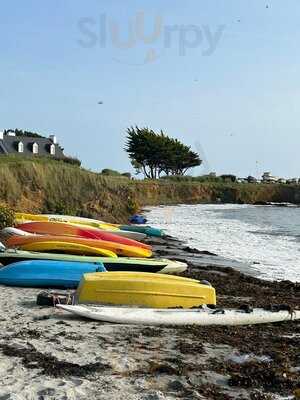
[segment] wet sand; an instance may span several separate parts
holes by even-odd
[[[36,296],[40,290],[2,287],[0,293],[0,325],[2,333],[0,340],[0,399],[49,399],[53,400],[84,399],[112,399],[147,400],[180,399],[248,399],[253,400],[294,398],[293,393],[300,388],[300,322],[295,322],[243,327],[171,327],[167,328],[139,326],[114,325],[81,319],[56,309],[35,306]],[[252,306],[267,306],[271,304],[286,304],[293,308],[300,305],[300,285],[289,282],[269,282],[245,275],[247,266],[220,258],[209,253],[190,249],[175,239],[151,239],[157,255],[188,261],[189,267],[184,276],[209,280],[217,291],[218,307],[236,307],[246,303]]]

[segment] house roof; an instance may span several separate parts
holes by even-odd
[[[49,156],[50,152],[50,147],[53,143],[50,138],[41,138],[21,136],[9,136],[5,135],[3,139],[4,140],[0,140],[0,153],[9,154],[18,153],[18,145],[21,141],[24,146],[24,150],[22,154],[27,155],[32,155],[32,147],[34,143],[37,143],[39,147],[38,152],[39,156]],[[59,144],[54,144],[55,147],[55,154],[58,156],[63,156],[63,148],[60,147]]]

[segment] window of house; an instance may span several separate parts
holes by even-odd
[[[24,151],[24,146],[22,142],[19,142],[18,145],[18,151],[19,153],[23,153]]]
[[[50,153],[51,155],[55,155],[55,146],[56,145],[52,144],[50,146]]]
[[[38,144],[37,143],[33,143],[32,150],[33,154],[38,154]]]

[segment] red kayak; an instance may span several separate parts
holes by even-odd
[[[120,236],[112,233],[106,232],[96,228],[82,227],[77,225],[59,222],[37,221],[20,224],[17,227],[17,228],[29,233],[44,235],[69,236],[79,237],[89,239],[95,239],[113,242],[130,246],[139,247],[147,249],[151,249],[151,246],[142,243],[135,240]]]

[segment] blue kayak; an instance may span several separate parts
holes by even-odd
[[[97,272],[106,272],[106,270],[102,263],[94,263],[74,262],[39,260],[32,260],[30,261],[24,261],[13,263],[4,267],[0,268],[0,284],[11,286],[13,286],[47,288],[77,288],[83,274]]]
[[[164,234],[162,230],[157,228],[154,228],[150,226],[129,225],[128,225],[124,225],[120,226],[121,231],[122,230],[127,231],[137,232],[146,234],[148,236],[158,237],[162,237]]]

